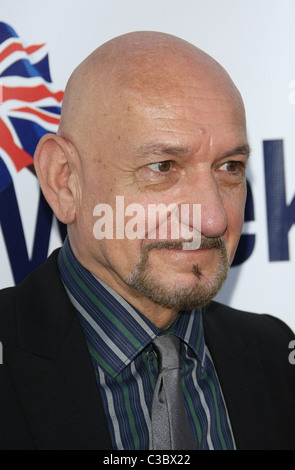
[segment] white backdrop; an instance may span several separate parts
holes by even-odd
[[[55,90],[63,90],[71,72],[81,60],[100,44],[117,35],[136,30],[157,30],[177,35],[193,43],[213,56],[227,69],[243,95],[247,112],[249,141],[252,149],[248,177],[252,190],[254,202],[254,221],[244,223],[244,233],[255,234],[255,247],[249,258],[239,266],[232,267],[227,281],[217,300],[245,310],[270,313],[282,319],[295,331],[294,293],[295,251],[295,236],[291,212],[289,216],[291,228],[286,238],[289,248],[289,259],[270,260],[263,143],[269,140],[282,140],[284,147],[284,177],[286,188],[286,207],[292,202],[295,191],[295,81],[295,26],[295,0],[95,0],[53,0],[49,2],[44,0],[0,0],[0,21],[9,24],[28,45],[46,43],[49,54],[51,76]],[[32,254],[35,230],[38,193],[36,179],[29,171],[23,170],[13,176],[28,252]],[[0,226],[0,287],[6,287],[14,283],[4,237]],[[60,245],[60,238],[55,224],[51,234],[49,251]],[[278,200],[274,194],[272,205]],[[277,236],[278,247],[282,240]],[[268,189],[272,195],[272,189],[268,184]]]

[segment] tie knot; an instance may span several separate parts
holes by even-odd
[[[156,353],[158,357],[159,369],[159,373],[166,369],[171,369],[180,368],[180,339],[174,335],[164,335],[156,338],[153,342],[153,346]]]

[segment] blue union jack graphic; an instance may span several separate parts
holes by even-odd
[[[6,251],[14,281],[18,283],[47,258],[54,217],[40,190],[36,219],[33,215],[31,222],[34,227],[33,247],[29,254],[24,228],[24,222],[20,209],[15,184],[18,172],[28,170],[34,174],[33,157],[36,146],[43,134],[56,131],[59,124],[63,91],[54,91],[49,69],[48,52],[45,44],[26,45],[10,25],[0,22],[0,237],[4,242]],[[57,221],[61,240],[65,237],[65,227]],[[24,195],[27,189],[23,187],[22,191]]]
[[[13,174],[25,168],[32,169],[34,151],[38,142],[42,135],[48,132],[55,132],[59,123],[63,91],[53,91],[48,60],[48,54],[45,44],[26,46],[12,27],[0,21],[0,149],[0,191],[12,182]]]

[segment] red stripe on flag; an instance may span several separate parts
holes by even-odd
[[[32,108],[27,107],[23,107],[21,108],[14,109],[11,111],[19,111],[32,114],[37,116],[41,118],[43,120],[49,123],[55,124],[59,124],[60,118],[56,118],[54,117],[39,111]]]
[[[11,44],[3,50],[0,54],[0,62],[7,58],[10,55],[14,52],[19,51],[23,51],[23,47],[21,44],[17,43],[12,43],[14,44]]]
[[[3,86],[3,102],[11,99],[14,100],[19,100],[27,102],[31,102],[38,101],[50,97],[54,98],[57,102],[61,102],[63,98],[64,92],[62,91],[55,92],[51,92],[45,85],[41,85],[33,87],[11,87]]]
[[[45,43],[41,45],[32,45],[25,48],[23,46],[21,43],[12,43],[3,50],[0,54],[0,62],[7,58],[10,55],[15,52],[17,52],[21,51],[25,52],[29,55],[37,51],[42,48],[45,44]]]
[[[45,43],[44,43],[40,45],[32,45],[25,48],[24,49],[29,55],[39,50],[44,46],[45,46]]]
[[[0,120],[0,134],[1,138],[0,142],[1,146],[10,157],[17,171],[19,171],[24,168],[28,166],[33,164],[33,157],[24,150],[18,147],[13,140],[12,136],[9,130],[1,118]]]

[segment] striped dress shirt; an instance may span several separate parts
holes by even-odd
[[[143,449],[147,450],[151,448],[151,412],[153,393],[158,374],[157,361],[150,342],[157,336],[163,334],[175,334],[182,340],[181,353],[182,383],[186,410],[197,442],[198,449],[226,450],[235,448],[234,440],[222,392],[210,354],[205,344],[201,310],[182,311],[167,331],[160,330],[142,314],[112,289],[97,278],[80,264],[72,251],[67,238],[60,252],[58,261],[61,278],[71,301],[79,317],[93,363],[99,389],[103,404],[114,449]]]

